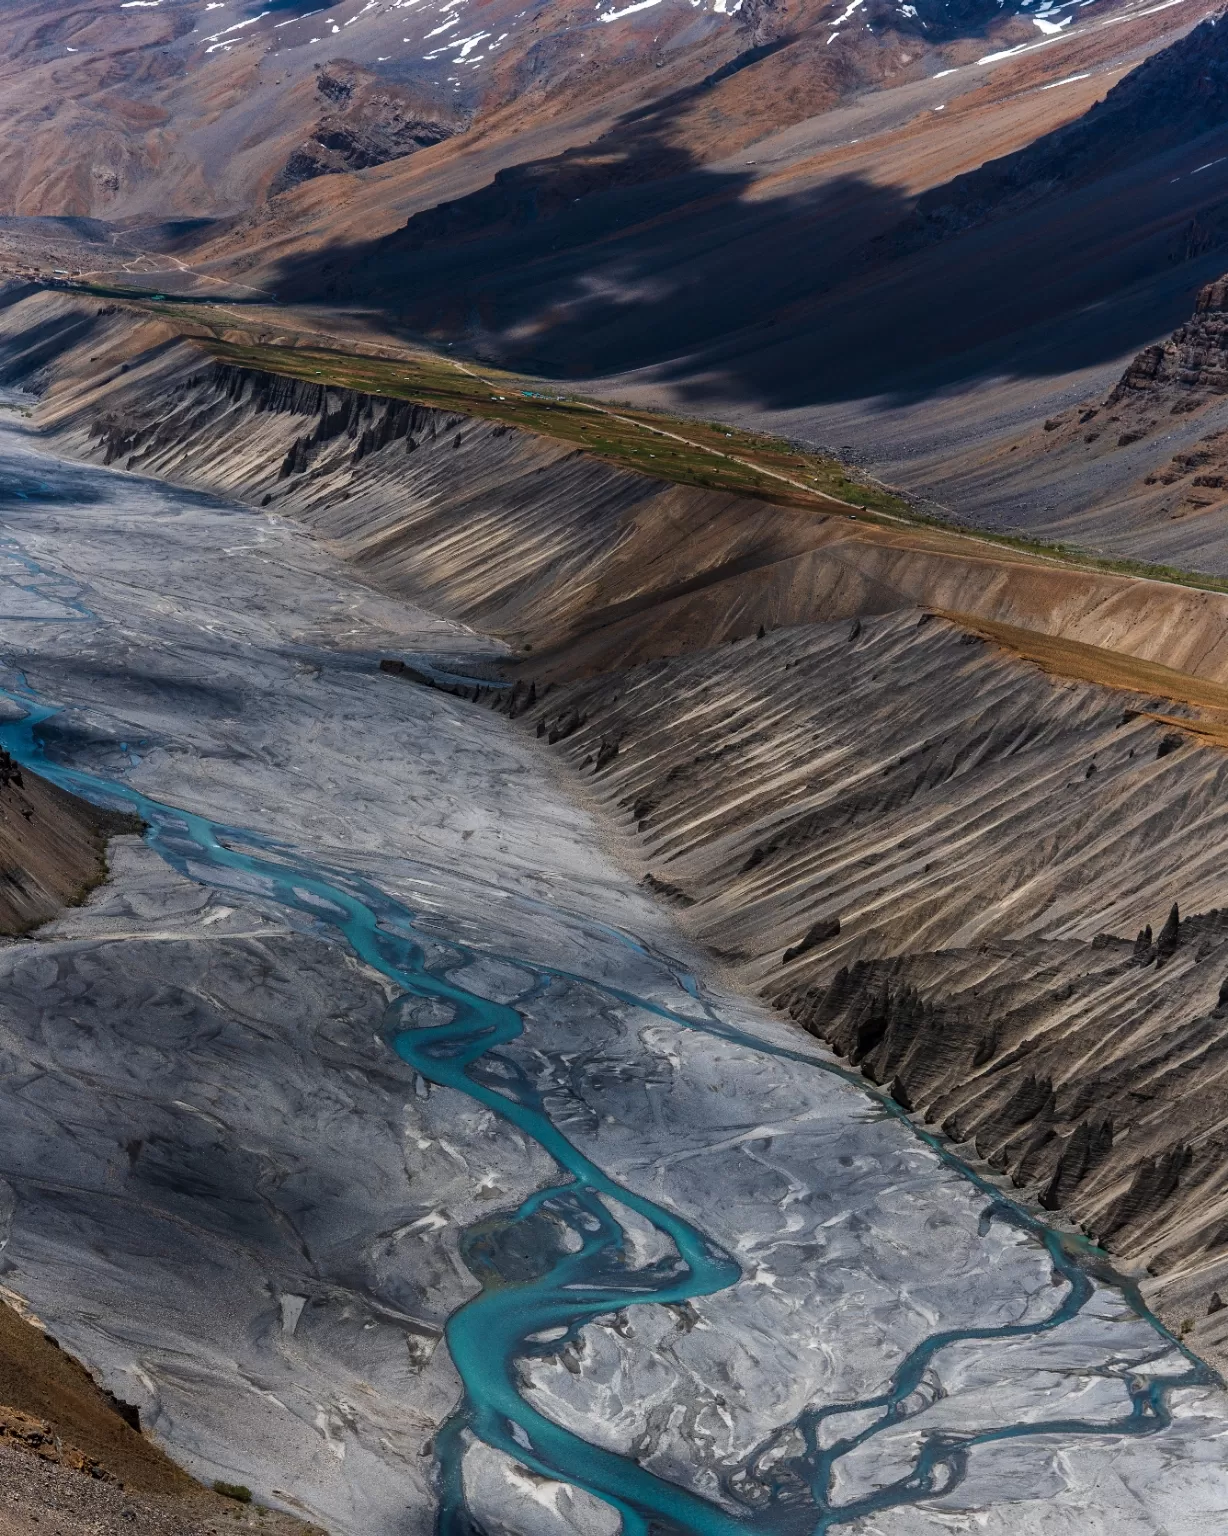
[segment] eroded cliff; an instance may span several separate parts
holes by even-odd
[[[570,676],[719,644],[768,628],[931,606],[1114,650],[1211,678],[1228,681],[1228,594],[1113,574],[939,529],[840,509],[797,506],[675,483],[612,465],[567,443],[498,423],[275,373],[219,365],[171,325],[69,295],[18,290],[0,316],[0,382],[23,382],[40,394],[37,422],[58,450],[223,494],[299,520],[376,583],[533,650],[538,676]]]
[[[63,791],[34,774],[24,772],[0,750],[0,935],[24,934],[55,916],[65,905],[77,903],[105,877],[107,839],[118,832],[136,830],[134,818],[103,811]]]
[[[1196,1316],[1198,1347],[1220,1349],[1228,1335],[1211,1300],[1228,1282],[1228,1162],[1220,1082],[1228,1056],[1228,924],[1220,853],[1228,756],[1181,726],[1188,704],[1052,677],[944,619],[914,613],[784,630],[724,648],[569,685],[483,699],[532,723],[630,832],[647,883],[678,906],[680,920],[740,977],[884,1085],[905,1105],[1016,1181],[1047,1207],[1067,1209],[1117,1255],[1162,1277],[1160,1301],[1176,1325]]]
[[[43,391],[37,418],[61,449],[212,490],[300,519],[374,581],[519,645],[514,688],[478,692],[557,748],[627,831],[644,879],[739,976],[1049,1208],[1070,1212],[1125,1262],[1150,1269],[1163,1314],[1212,1354],[1228,1339],[1215,1298],[1228,1283],[1228,1166],[1216,1087],[1228,1037],[1228,929],[1221,849],[1228,713],[1228,596],[1083,568],[940,530],[771,504],[632,474],[552,440],[414,404],[216,364],[173,332],[45,294],[2,316],[7,374]]]

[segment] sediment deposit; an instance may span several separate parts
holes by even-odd
[[[1223,779],[1228,598],[1083,570],[951,535],[664,485],[515,431],[398,402],[217,366],[172,331],[36,297],[39,332],[7,310],[9,382],[30,362],[46,443],[112,464],[74,469],[11,446],[5,473],[44,491],[15,510],[27,560],[55,559],[127,648],[120,667],[61,609],[59,630],[21,630],[23,670],[87,732],[45,725],[54,759],[227,824],[243,877],[132,847],[107,894],[10,959],[13,1046],[68,1106],[94,1084],[70,1195],[50,1204],[34,1174],[38,1126],[23,1120],[11,1252],[25,1288],[192,1468],[249,1479],[263,1497],[351,1531],[433,1519],[430,1451],[460,1391],[439,1334],[483,1274],[530,1279],[517,1205],[552,1172],[538,1146],[384,1051],[389,989],[329,938],[329,910],[368,880],[389,894],[390,934],[425,918],[430,945],[456,945],[467,997],[520,1001],[530,1025],[478,1085],[512,1083],[637,1197],[690,1211],[702,1161],[704,1230],[741,1266],[744,1283],[547,1341],[517,1377],[525,1403],[571,1436],[606,1424],[604,1449],[701,1500],[756,1500],[781,1445],[818,1400],[860,1403],[896,1361],[969,1306],[963,1284],[1001,1234],[985,1198],[925,1188],[931,1157],[881,1108],[849,1126],[804,1026],[1060,1219],[1079,1219],[1141,1273],[1169,1325],[1216,1359],[1224,1208],[1215,1104],[1228,939],[1216,842]],[[947,1499],[1004,1532],[1039,1530],[1099,1477],[1095,1442],[1079,1439],[1064,1490],[1038,1480],[1025,1435]],[[592,1493],[539,1497],[495,1432],[462,1443],[468,1507],[489,1524],[557,1531],[605,1529]],[[994,1257],[973,1349],[999,1424],[1016,1390],[1052,1410],[1052,1371],[1019,1340],[1006,1386],[992,1330],[1046,1314],[1028,1270],[1004,1299]],[[1216,1410],[1201,1396],[1147,1470],[1152,1525],[1179,1496],[1213,1521],[1195,1458]],[[377,661],[450,656],[489,673],[496,651],[460,621],[521,643],[503,689],[467,683],[464,698],[381,674]],[[1057,1391],[1113,1395],[1102,1363],[1159,1347],[1079,1311]],[[779,1010],[681,1016],[690,954],[684,932]],[[541,773],[551,746],[622,825],[640,891],[593,849],[600,834]],[[829,1495],[851,1510],[893,1482],[904,1446],[843,1461]],[[43,1042],[42,1025],[82,983],[94,976],[90,1037]],[[305,872],[289,921],[259,862],[282,843]],[[935,1426],[982,1423],[940,1364]],[[192,1298],[167,1325],[167,1287],[183,1270],[183,1220],[195,1231]],[[842,1319],[832,1360],[807,1355],[816,1305]],[[101,1197],[117,1176],[139,1196],[140,1223]],[[139,1085],[101,1071],[153,1051]],[[1006,652],[1010,623],[1032,637],[1038,663]],[[892,1528],[911,1533],[926,1514],[903,1499]],[[627,1216],[653,1277],[663,1255]],[[879,1268],[881,1232],[907,1257]],[[139,469],[194,487],[161,492]]]

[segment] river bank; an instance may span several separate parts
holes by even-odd
[[[1217,1528],[1223,1400],[1164,1334],[1078,1265],[1065,1276],[1036,1237],[800,1038],[790,1024],[721,989],[672,920],[600,852],[598,825],[563,797],[532,739],[492,713],[379,675],[380,655],[488,651],[485,639],[365,587],[300,531],[276,518],[130,476],[49,459],[18,427],[1,441],[5,524],[28,558],[73,584],[91,622],[4,620],[7,739],[17,748],[28,709],[51,709],[38,736],[57,771],[115,783],[175,844],[116,843],[113,881],[86,906],[1,953],[11,1070],[3,1085],[13,1200],[5,1277],[197,1475],[245,1482],[269,1503],[310,1515],[335,1532],[430,1531],[440,1495],[436,1467],[459,1469],[462,1503],[490,1530],[544,1533],[617,1529],[609,1497],[649,1509],[663,1487],[682,1490],[693,1530],[769,1528],[800,1500],[826,1500],[828,1526],[907,1533],[970,1520],[991,1533],[1085,1531],[1089,1497],[1116,1532]],[[580,1308],[563,1334],[522,1317],[499,1389],[440,1341],[484,1278],[538,1295],[576,1255],[605,1267],[600,1312]],[[414,1054],[413,1030],[450,1031],[447,990],[518,1017],[524,1030],[474,1061],[472,1093]],[[336,942],[345,899],[384,905],[372,932],[418,948],[420,1014],[405,1017],[406,971],[398,957]],[[560,1188],[556,1135],[627,1197],[592,1187],[605,1215]],[[462,1380],[485,1397],[462,1422]],[[540,1443],[543,1419],[565,1433],[565,1447]]]

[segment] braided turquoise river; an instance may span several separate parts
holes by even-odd
[[[233,722],[295,708],[291,676],[318,682],[340,658],[342,690],[361,690],[361,730],[384,711],[401,741],[455,733],[465,759],[499,749],[466,733],[512,730],[461,703],[370,677],[372,653],[354,649],[351,602],[340,648],[325,630],[277,632],[303,604],[293,582],[273,600],[260,585],[273,563],[327,588],[328,563],[279,523],[97,471],[67,470],[9,443],[8,588],[4,749],[66,790],[143,818],[145,851],[209,901],[210,944],[223,941],[248,904],[266,926],[292,997],[295,953],[325,971],[339,949],[380,1010],[365,1071],[406,1073],[396,1093],[440,1118],[405,1141],[475,1170],[474,1127],[497,1121],[534,1170],[466,1214],[398,1193],[380,1233],[444,1233],[462,1267],[433,1370],[456,1372],[446,1412],[416,1407],[414,1380],[400,1375],[382,1412],[433,1424],[415,1466],[402,1475],[403,1450],[367,1430],[353,1386],[324,1412],[333,1481],[303,1505],[339,1530],[542,1533],[619,1529],[627,1536],[797,1536],[836,1531],[1211,1531],[1224,1505],[1222,1395],[1215,1376],[1168,1333],[1092,1244],[1049,1228],[803,1038],[718,994],[692,959],[672,960],[665,920],[650,934],[631,924],[639,897],[602,911],[582,870],[529,877],[480,822],[457,842],[391,848],[407,822],[365,827],[360,837],[315,815],[303,736],[280,763]],[[249,1470],[191,1425],[201,1400],[159,1376],[158,1304],[142,1303],[142,1339],[93,1323],[84,1297],[66,1334],[116,1378],[143,1375],[163,1437],[199,1467]],[[294,1322],[362,1301],[377,1339],[410,1307],[393,1281],[361,1279],[300,1234],[299,1280],[270,1278],[265,1293],[298,1298]],[[259,1337],[278,1369],[239,1361],[241,1378],[306,1425],[289,1389],[315,1334],[285,1323]],[[22,1202],[33,1210],[41,1185],[10,1158],[3,1171],[17,1192],[16,1274],[42,1308],[66,1238],[19,1237]],[[199,584],[210,568],[183,553],[189,536],[229,554],[228,579],[249,548],[256,601],[247,620],[225,616]],[[189,675],[226,670],[225,732],[205,751]],[[117,544],[139,536],[155,577],[137,602],[114,573]],[[147,898],[141,912],[163,948],[162,986],[203,930],[168,929]],[[87,912],[28,948],[118,944]],[[823,1158],[765,1115],[788,1094],[790,1121],[826,1125]],[[176,688],[149,684],[154,655],[189,657]],[[621,1140],[625,1083],[656,1108]],[[762,1208],[771,1241],[742,1244],[739,1212]],[[352,1476],[387,1488],[376,1508],[334,1488]],[[234,803],[260,820],[218,814],[233,779],[260,773]],[[174,1104],[230,1126],[219,1094]],[[727,1074],[700,1096],[684,1084],[706,1059]],[[377,815],[381,790],[364,783],[354,815]],[[681,1320],[665,1346],[654,1346],[646,1321]],[[840,1196],[845,1163],[874,1187]],[[640,1413],[633,1383],[652,1378],[653,1412]],[[589,1501],[566,1515],[555,1488],[577,1489]],[[608,1033],[582,1062],[567,1043]],[[706,1172],[680,1183],[673,1170],[698,1158]],[[723,1193],[718,1169],[736,1154],[738,1171]],[[484,795],[508,806],[506,775]],[[288,1481],[257,1491],[284,1504]],[[912,1283],[928,1298],[898,1311]],[[403,1475],[424,1491],[411,1508]],[[98,501],[73,498],[84,478]]]

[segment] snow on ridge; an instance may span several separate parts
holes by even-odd
[[[610,11],[600,14],[599,19],[604,23],[612,22],[630,14],[650,8],[662,2],[659,0],[635,0],[635,2],[619,10]]]
[[[229,46],[223,39],[229,34],[254,25],[270,13],[267,11],[263,11],[257,16],[231,26],[204,40],[211,45],[206,48],[206,53],[211,53],[217,49]]]

